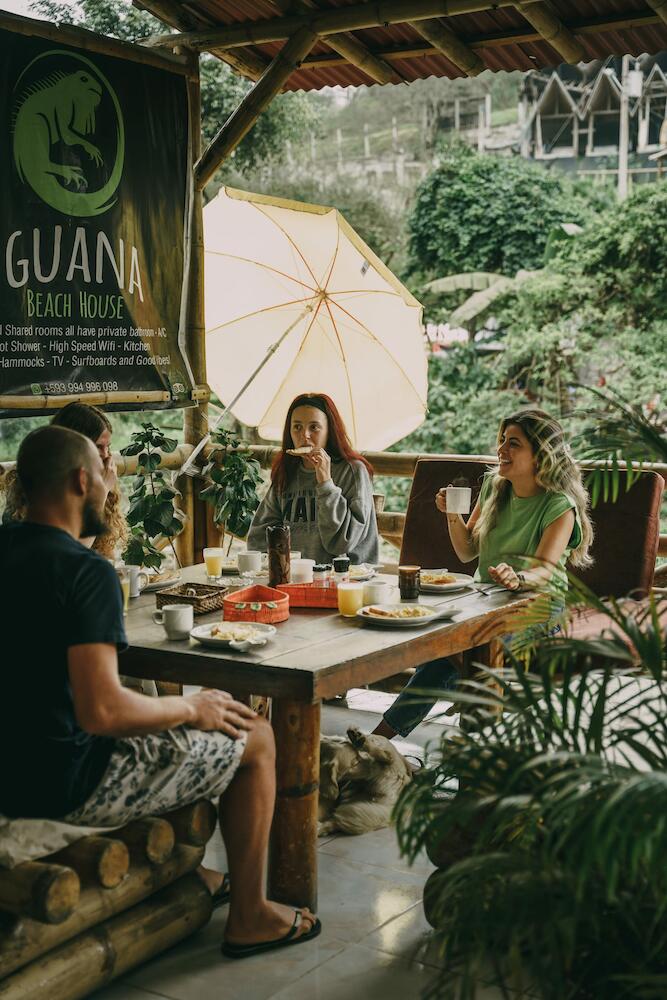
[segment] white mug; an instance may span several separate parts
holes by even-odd
[[[364,605],[387,602],[391,593],[395,588],[385,581],[370,581],[363,584],[363,595]]]
[[[154,623],[163,625],[165,631],[169,639],[187,639],[193,626],[193,607],[189,604],[170,604],[153,613]]]
[[[129,575],[130,583],[130,597],[135,598],[139,596],[142,589],[148,585],[149,581],[149,577],[147,573],[135,565],[130,565],[126,567]]]
[[[262,554],[258,551],[246,551],[238,554],[238,568],[240,573],[244,574],[260,574],[262,567]]]
[[[462,487],[446,486],[446,497],[447,513],[467,514],[470,512],[472,491],[470,487]]]

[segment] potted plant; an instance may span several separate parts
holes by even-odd
[[[259,462],[253,458],[242,440],[229,430],[217,430],[210,438],[222,453],[222,461],[216,459],[216,454],[212,453],[210,462],[204,467],[202,474],[210,479],[211,483],[201,492],[201,498],[214,507],[214,519],[221,532],[221,545],[223,548],[228,535],[229,539],[227,550],[228,554],[234,537],[244,539],[247,535],[255,512],[260,503],[256,488],[261,482],[261,470]]]
[[[160,429],[149,422],[142,424],[142,430],[132,434],[130,444],[121,450],[123,456],[137,456],[138,467],[129,501],[127,520],[131,533],[123,558],[127,564],[159,569],[164,558],[163,554],[156,546],[156,540],[161,537],[167,539],[174,553],[178,565],[180,565],[172,540],[182,530],[183,514],[175,508],[174,502],[179,493],[166,479],[164,473],[159,468],[162,453],[172,453],[178,445],[177,439],[166,437]]]

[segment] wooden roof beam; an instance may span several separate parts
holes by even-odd
[[[180,3],[175,0],[132,0],[134,6],[138,9],[147,11],[160,20],[182,32],[187,32],[191,30],[204,29],[208,27],[200,17],[196,17]],[[269,63],[251,49],[239,49],[234,51],[212,52],[219,58],[240,74],[252,80],[257,82]],[[173,35],[161,37],[174,39],[178,36]],[[172,46],[178,46],[178,42],[174,41]]]
[[[585,60],[586,54],[584,47],[545,2],[530,0],[520,0],[514,4],[524,17],[568,64],[576,64]]]
[[[201,190],[226,158],[230,155],[253,126],[262,112],[280,91],[291,74],[298,68],[317,40],[317,34],[304,26],[288,41],[272,61],[260,79],[244,98],[208,146],[194,167],[194,178],[196,189]]]
[[[379,84],[400,83],[403,79],[392,66],[381,58],[373,54],[364,43],[359,40],[354,34],[346,32],[329,36],[324,40],[327,45],[345,59],[349,63],[357,67],[370,79]],[[276,7],[281,14],[298,13],[306,13],[311,10],[319,11],[319,6],[316,0],[272,0],[272,6]]]
[[[228,49],[240,46],[266,43],[284,40],[305,26],[322,37],[338,33],[399,23],[410,22],[481,11],[515,5],[515,0],[377,0],[369,2],[255,21],[248,21],[204,31],[186,32],[178,36],[157,36],[146,41],[155,47],[178,44],[198,50],[206,50],[212,47]]]
[[[437,19],[428,19],[421,21],[411,22],[411,27],[443,54],[469,77],[474,77],[486,69],[485,65],[481,58],[447,26],[441,21]]]
[[[667,0],[646,0],[647,4],[655,11],[663,22],[667,24]]]

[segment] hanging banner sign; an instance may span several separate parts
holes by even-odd
[[[150,406],[187,406],[193,382],[189,365],[180,347],[184,282],[184,234],[188,185],[188,111],[186,83],[182,75],[126,60],[0,29],[0,416],[15,416],[26,397],[46,397],[43,412],[49,412],[48,397],[109,393],[127,397],[134,393],[165,401]],[[118,408],[131,409],[127,402],[117,402]]]

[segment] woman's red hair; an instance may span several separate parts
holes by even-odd
[[[287,449],[291,449],[293,445],[290,429],[293,411],[300,406],[312,406],[325,413],[328,423],[328,437],[325,449],[333,461],[343,460],[349,463],[356,461],[364,465],[371,477],[373,476],[373,469],[369,462],[358,452],[353,449],[342,418],[332,399],[324,394],[315,394],[305,393],[297,396],[289,406],[283,430],[281,451],[273,463],[271,471],[271,482],[279,493],[283,491],[291,475],[295,474],[301,461],[299,457],[286,454]]]

